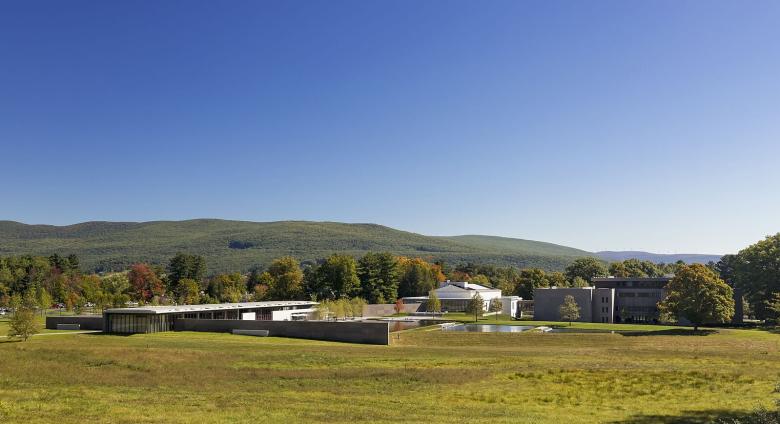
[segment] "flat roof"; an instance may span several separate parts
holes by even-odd
[[[158,314],[213,311],[243,309],[266,308],[273,307],[296,306],[312,306],[317,304],[317,302],[307,301],[265,301],[259,302],[224,303],[216,304],[181,305],[148,306],[129,308],[116,308],[106,309],[104,313],[143,314]]]

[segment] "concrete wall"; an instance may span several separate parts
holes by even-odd
[[[45,326],[46,329],[56,329],[58,324],[79,324],[81,330],[103,330],[104,324],[103,316],[94,315],[92,316],[47,316]]]
[[[229,332],[234,329],[257,330],[268,330],[270,336],[356,343],[385,345],[389,345],[389,326],[387,322],[336,322],[314,321],[263,321],[176,319],[174,327],[175,331]]]
[[[377,317],[394,315],[396,313],[395,304],[370,304],[363,307],[363,316],[368,317]],[[403,312],[408,313],[413,313],[421,309],[422,304],[419,303],[403,304]]]
[[[598,322],[613,323],[615,314],[615,288],[595,288],[593,293],[592,312],[592,316],[593,322]]]
[[[560,321],[559,309],[567,295],[572,295],[580,308],[580,322],[592,322],[593,303],[592,299],[594,290],[591,288],[540,288],[534,290],[534,320],[549,321]]]

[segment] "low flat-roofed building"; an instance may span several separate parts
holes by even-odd
[[[441,303],[441,310],[444,312],[464,312],[470,300],[479,294],[484,303],[483,309],[488,312],[491,301],[497,298],[501,300],[502,304],[502,313],[512,316],[517,316],[519,304],[522,299],[516,296],[502,296],[502,291],[499,289],[487,287],[478,284],[467,282],[453,282],[447,281],[441,283],[439,288],[434,290]],[[428,296],[415,296],[413,297],[405,297],[401,299],[405,304],[421,303],[421,310],[425,310],[426,305],[428,300]]]
[[[150,306],[131,308],[113,308],[104,310],[104,331],[110,333],[128,334],[137,333],[151,333],[163,331],[172,331],[176,318],[189,319],[224,319],[247,320],[272,320],[279,321],[302,320],[308,319],[314,311],[314,306],[318,303],[309,301],[266,301],[262,302],[250,302],[192,305]]]

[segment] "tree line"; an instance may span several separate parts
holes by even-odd
[[[59,302],[70,309],[79,309],[90,303],[99,306],[124,306],[128,301],[149,304],[182,304],[301,299],[331,300],[359,298],[369,303],[391,303],[403,296],[426,296],[444,280],[465,281],[501,289],[505,293],[532,299],[534,289],[545,287],[580,287],[590,285],[591,278],[604,276],[627,277],[657,277],[678,273],[685,263],[660,264],[632,259],[608,264],[596,258],[588,257],[576,259],[562,272],[551,272],[536,268],[519,269],[488,264],[463,263],[452,266],[446,262],[398,256],[385,252],[370,252],[358,258],[349,255],[335,254],[321,260],[302,263],[290,256],[275,259],[266,269],[256,269],[248,274],[232,273],[208,276],[207,264],[203,256],[180,253],[171,258],[167,266],[143,263],[135,263],[127,271],[104,274],[83,273],[79,268],[79,259],[75,255],[21,256],[0,257],[0,308],[23,304],[46,307]],[[744,293],[750,313],[760,319],[780,319],[780,232],[746,248],[734,255],[726,255],[718,263],[710,263],[704,266],[730,287]]]
[[[80,272],[78,258],[73,255],[65,257],[56,254],[47,258],[34,256],[0,257],[0,307],[22,302],[44,308],[56,303],[77,311],[88,304],[104,307],[120,307],[131,301],[146,304],[186,304],[248,301],[313,299],[328,300],[360,298],[369,303],[391,303],[401,297],[427,295],[444,280],[464,281],[502,289],[503,293],[518,295],[526,299],[532,299],[534,288],[551,286],[568,287],[586,286],[593,276],[607,275],[608,269],[604,263],[594,258],[579,258],[563,272],[546,272],[540,269],[520,269],[483,264],[465,263],[452,267],[444,262],[370,252],[358,258],[349,255],[335,254],[321,260],[302,264],[290,256],[275,259],[266,269],[256,269],[246,275],[237,272],[209,276],[206,261],[202,256],[180,253],[171,258],[167,266],[143,263],[132,264],[127,271],[102,274],[88,274]],[[629,261],[614,266],[632,275],[661,273],[653,264]]]

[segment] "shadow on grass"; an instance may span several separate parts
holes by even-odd
[[[754,412],[750,413],[746,412],[725,410],[705,410],[703,411],[683,411],[681,415],[636,415],[620,421],[612,421],[613,424],[676,424],[700,424],[721,423],[725,424],[736,423],[774,423],[778,421],[765,421],[767,416],[759,412]]]
[[[716,333],[716,330],[699,330],[695,331],[691,329],[668,329],[664,330],[631,331],[622,331],[618,334],[629,337],[634,336],[705,336]]]

